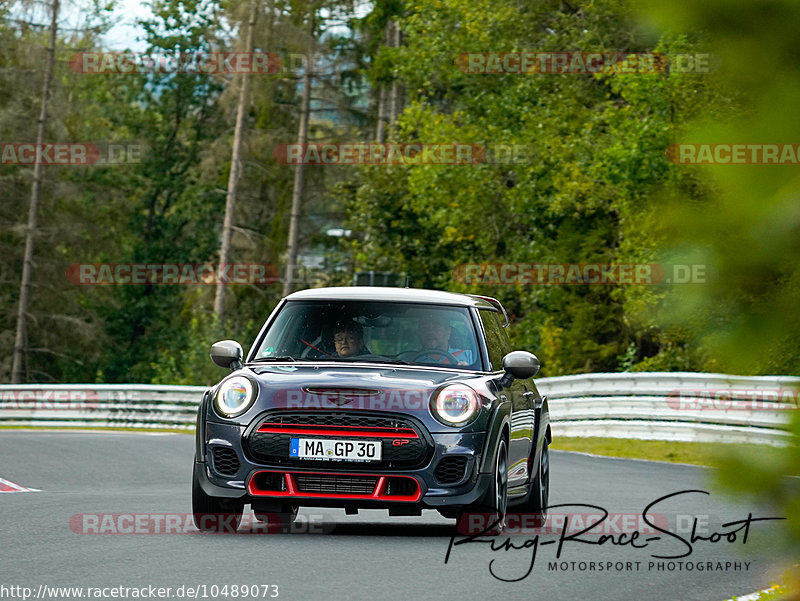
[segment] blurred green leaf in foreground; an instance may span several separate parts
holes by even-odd
[[[708,166],[684,165],[688,177],[700,170],[715,190],[703,203],[682,198],[664,198],[662,214],[672,255],[680,255],[686,263],[702,262],[713,266],[715,277],[706,285],[684,287],[673,294],[665,320],[674,323],[690,320],[697,325],[695,334],[710,351],[738,373],[791,373],[800,356],[800,166],[796,164],[774,165],[726,164]],[[793,0],[707,0],[703,2],[664,3],[656,0],[643,0],[642,15],[658,30],[702,32],[718,67],[708,76],[718,78],[739,106],[737,113],[722,118],[712,109],[703,112],[675,143],[800,144],[800,129],[797,108],[800,103],[800,40],[796,30],[800,19],[800,4]],[[719,473],[719,479],[729,490],[768,502],[788,518],[784,531],[793,557],[800,554],[800,480],[783,476],[800,463],[800,412],[793,411],[790,446],[764,454],[731,453]]]

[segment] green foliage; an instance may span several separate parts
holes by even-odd
[[[176,324],[173,330],[174,339],[172,343],[158,354],[157,359],[151,366],[152,374],[151,382],[155,384],[203,385],[212,386],[227,372],[211,362],[209,352],[212,344],[227,337],[237,340],[253,340],[261,323],[255,324],[251,321],[240,323],[230,324],[226,331],[215,314],[208,312],[201,313],[190,310],[180,316],[180,323]]]
[[[679,133],[686,118],[715,99],[724,110],[729,102],[721,100],[713,84],[697,74],[660,74],[470,75],[457,68],[456,57],[467,51],[634,51],[682,52],[698,48],[699,41],[665,34],[656,46],[632,25],[630,8],[616,2],[591,2],[572,6],[556,3],[479,2],[426,0],[407,6],[404,47],[395,53],[392,71],[400,75],[411,100],[392,131],[392,142],[477,144],[489,148],[504,144],[527,148],[527,160],[504,164],[367,167],[361,172],[358,189],[347,198],[351,227],[362,236],[352,245],[358,267],[411,273],[412,285],[488,294],[500,298],[515,315],[514,343],[541,354],[544,375],[617,370],[620,357],[634,344],[638,354],[628,360],[629,367],[665,352],[671,356],[653,362],[685,369],[701,369],[694,352],[684,352],[679,361],[674,350],[689,343],[683,338],[673,339],[654,322],[655,309],[665,298],[665,287],[557,286],[498,286],[462,283],[453,271],[461,263],[654,263],[665,236],[657,212],[657,190],[683,192],[686,185],[666,158],[664,150]],[[698,185],[693,197],[702,197],[704,189]]]
[[[704,167],[684,166],[677,173],[688,184],[705,179],[707,192],[699,203],[692,195],[665,194],[660,198],[666,239],[662,246],[682,262],[704,262],[714,267],[715,277],[705,285],[676,290],[664,304],[659,318],[663,324],[692,324],[692,340],[701,340],[705,351],[732,373],[800,374],[800,311],[800,180],[796,165],[720,165]],[[684,142],[726,142],[777,143],[800,139],[800,124],[792,112],[800,97],[800,65],[792,58],[800,47],[793,24],[800,18],[800,4],[787,0],[664,4],[647,0],[644,9],[663,27],[704,31],[720,67],[715,77],[739,107],[735,119],[720,119],[714,103],[688,122],[681,133]],[[800,549],[800,480],[785,477],[800,464],[800,415],[794,412],[787,447],[768,453],[732,452],[719,473],[719,480],[736,495],[749,494],[787,517],[784,542],[796,558]]]
[[[51,166],[45,168],[28,341],[28,377],[30,381],[166,382],[171,376],[187,382],[194,376],[207,382],[216,369],[207,358],[210,331],[248,343],[280,296],[280,286],[231,286],[228,297],[228,319],[215,331],[207,322],[215,291],[212,286],[77,286],[64,278],[68,265],[78,263],[214,263],[217,259],[239,85],[238,78],[189,72],[87,75],[71,71],[68,60],[74,52],[102,49],[95,33],[60,37],[47,140],[133,144],[143,149],[140,163],[78,168]],[[279,265],[285,246],[293,170],[274,161],[273,150],[277,144],[295,141],[297,126],[297,73],[288,72],[277,75],[252,77],[251,104],[247,113],[243,172],[239,185],[232,261]],[[248,17],[250,2],[219,3],[212,0],[160,0],[153,5],[153,15],[141,22],[149,53],[183,53],[235,50],[239,42],[226,31]],[[0,23],[0,132],[2,141],[32,142],[38,110],[46,32]],[[27,213],[31,168],[0,164],[5,200],[0,205],[0,273],[15,276],[0,278],[0,342],[12,347],[24,234],[20,221]],[[307,52],[309,43],[297,27],[308,19],[309,4],[262,3],[254,42],[257,48],[286,53]],[[309,221],[301,230],[304,244],[320,227],[322,211],[328,208],[325,172],[310,170],[306,180]],[[317,82],[335,104],[343,98],[321,74]],[[319,120],[312,124],[311,137],[324,136],[331,126]],[[0,378],[9,376],[11,353],[0,358]],[[325,3],[333,17],[345,3]],[[199,344],[207,364],[202,366],[194,344]],[[321,45],[321,53],[334,51]]]

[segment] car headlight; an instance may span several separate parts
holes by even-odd
[[[444,424],[454,426],[462,426],[472,420],[477,414],[481,406],[480,400],[477,393],[471,388],[462,384],[448,386],[440,390],[431,401],[431,409],[434,416]]]
[[[215,396],[215,407],[218,413],[225,417],[233,417],[245,412],[253,403],[255,399],[254,389],[254,385],[248,378],[241,376],[234,376],[222,382]]]

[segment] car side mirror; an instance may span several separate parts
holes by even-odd
[[[235,370],[242,367],[243,350],[240,344],[233,340],[225,340],[214,343],[211,347],[210,357],[215,364],[221,367]]]
[[[503,357],[502,366],[505,373],[499,382],[502,387],[508,387],[514,379],[527,379],[533,377],[539,372],[540,366],[538,358],[532,353],[525,351],[512,351]]]

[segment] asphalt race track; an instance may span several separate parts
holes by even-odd
[[[646,532],[636,541],[647,548],[565,542],[554,572],[558,535],[541,535],[536,561],[527,578],[505,583],[489,573],[509,580],[523,577],[531,565],[534,533],[499,538],[523,549],[493,550],[485,543],[453,545],[448,564],[443,563],[452,539],[462,540],[451,521],[427,511],[420,517],[390,518],[385,511],[366,511],[347,517],[342,510],[302,509],[295,532],[257,535],[207,534],[84,534],[85,514],[189,514],[193,436],[175,434],[102,433],[0,430],[0,479],[37,491],[0,494],[0,585],[110,587],[206,587],[206,598],[211,598],[211,585],[278,585],[279,599],[306,600],[510,599],[643,601],[652,599],[714,601],[748,593],[768,585],[783,570],[770,551],[779,522],[752,523],[745,545],[740,530],[734,543],[697,541],[690,557],[672,561],[692,562],[693,568],[663,565],[650,554],[681,555],[688,546],[668,535],[645,544]],[[555,451],[552,455],[551,504],[583,503],[601,506],[611,513],[626,513],[632,521],[658,497],[689,489],[710,490],[707,468],[602,458]],[[714,494],[691,493],[669,499],[650,511],[684,527],[696,515],[709,523],[704,535],[736,529],[720,525],[749,517],[771,517],[770,511]],[[589,571],[589,563],[624,562],[609,571]],[[576,507],[551,510],[563,513],[590,513],[598,511]]]

